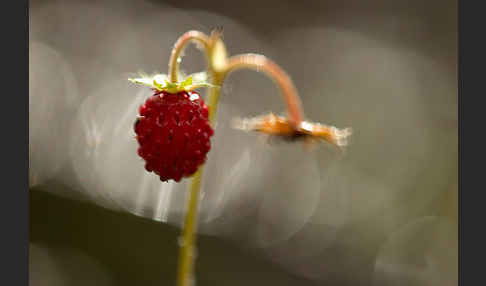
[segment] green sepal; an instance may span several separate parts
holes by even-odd
[[[159,91],[165,91],[171,93],[177,93],[183,91],[190,91],[198,88],[205,87],[210,87],[212,88],[219,87],[208,82],[208,77],[206,72],[200,72],[192,74],[187,77],[181,82],[174,83],[170,82],[168,76],[164,74],[158,74],[150,76],[143,76],[139,78],[129,78],[129,82],[130,81],[134,83],[143,85],[148,86]]]

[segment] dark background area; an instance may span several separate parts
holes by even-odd
[[[177,239],[180,233],[177,228],[131,215],[115,212],[91,205],[57,197],[36,189],[30,195],[30,242],[34,245],[33,254],[38,254],[37,245],[49,250],[52,259],[58,262],[66,262],[57,264],[63,273],[61,280],[64,285],[76,285],[97,284],[99,279],[105,284],[107,277],[99,274],[100,270],[96,268],[94,272],[88,274],[83,270],[93,270],[78,254],[82,253],[91,258],[88,262],[95,261],[101,265],[100,269],[110,272],[110,285],[160,285],[175,284],[178,249]],[[280,268],[250,252],[217,237],[199,236],[198,243],[197,277],[199,285],[243,285],[265,283],[284,285],[294,285],[306,282],[310,285],[318,285],[290,274]],[[46,262],[39,258],[31,261],[31,279],[40,279],[30,282],[36,285],[52,285],[47,282],[56,277],[42,277],[42,269]],[[62,254],[64,249],[75,249],[67,253]]]

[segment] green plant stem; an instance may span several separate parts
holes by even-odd
[[[195,241],[195,236],[197,225],[197,216],[200,192],[201,180],[203,171],[203,167],[200,167],[193,177],[190,184],[186,209],[186,213],[183,232],[180,242],[179,265],[178,264],[177,283],[178,286],[190,286],[194,278],[193,275],[194,260],[196,254]]]
[[[205,49],[208,62],[208,70],[211,75],[212,84],[217,87],[209,88],[209,96],[207,102],[209,110],[209,122],[213,126],[216,119],[217,111],[220,95],[220,89],[225,78],[232,72],[239,69],[252,69],[265,73],[273,79],[280,88],[286,104],[291,123],[298,129],[303,118],[303,112],[300,99],[293,83],[288,75],[275,63],[262,55],[248,54],[233,57],[228,60],[224,44],[220,38],[220,31],[215,31],[209,36],[197,31],[189,31],[180,37],[173,48],[169,65],[170,82],[177,82],[180,61],[179,57],[185,46],[191,41],[195,41],[202,45]],[[201,186],[203,175],[203,167],[202,165],[194,175],[190,184],[186,205],[186,212],[179,255],[179,260],[177,276],[177,286],[191,286],[194,279],[194,263],[196,255],[196,237],[199,199]]]
[[[183,232],[181,240],[181,245],[179,255],[179,261],[177,277],[177,286],[190,286],[194,280],[194,264],[196,253],[196,239],[199,198],[200,198],[200,191],[204,168],[202,165],[193,176],[189,187],[184,226]],[[220,88],[210,88],[208,101],[209,115],[209,120],[212,126],[215,121],[220,92]],[[220,84],[217,75],[213,75],[213,84],[217,85]]]
[[[218,87],[210,88],[209,93],[208,101],[207,102],[209,110],[209,119],[210,123],[214,128],[215,119],[216,121],[217,109],[219,104],[220,92],[220,88],[223,83],[223,79],[221,75],[219,73],[213,72],[213,84]]]
[[[192,286],[194,279],[194,263],[196,255],[196,236],[198,219],[198,209],[200,197],[200,192],[204,169],[202,165],[193,176],[188,191],[185,211],[185,217],[182,235],[180,239],[179,264],[178,263],[177,282],[177,286]],[[180,59],[180,55],[186,45],[190,42],[196,42],[202,45],[205,49],[205,54],[208,61],[208,69],[211,74],[212,84],[218,87],[213,87],[209,89],[209,94],[208,103],[210,124],[214,126],[219,99],[220,91],[219,86],[222,84],[222,76],[214,69],[218,62],[215,58],[222,54],[225,59],[224,45],[220,42],[218,53],[214,53],[215,42],[220,41],[217,34],[212,34],[210,38],[205,34],[198,31],[189,31],[181,36],[175,44],[171,56],[169,64],[169,76],[171,82],[177,82],[178,78]],[[220,51],[222,47],[223,51]]]

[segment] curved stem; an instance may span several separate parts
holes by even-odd
[[[190,286],[193,279],[194,265],[196,250],[195,244],[196,240],[197,222],[198,208],[202,178],[204,169],[202,164],[194,175],[193,175],[188,192],[188,197],[186,205],[186,211],[182,238],[182,242],[179,255],[179,261],[177,277],[177,286]],[[213,125],[216,117],[217,106],[219,101],[219,88],[211,88],[210,91],[208,104],[209,110],[209,120],[212,126]],[[213,84],[217,84],[218,82],[214,80]]]
[[[264,72],[272,78],[280,88],[286,104],[290,123],[295,128],[299,128],[303,118],[303,113],[300,99],[293,83],[289,76],[275,63],[262,55],[250,54],[236,56],[227,60],[225,46],[219,38],[220,34],[218,30],[209,37],[203,33],[196,31],[189,31],[181,36],[174,45],[169,64],[169,78],[171,82],[177,82],[180,62],[179,57],[184,48],[189,42],[194,41],[198,42],[204,46],[208,63],[208,70],[211,74],[212,84],[218,87],[209,88],[209,97],[207,101],[209,109],[209,120],[212,126],[215,122],[220,93],[220,87],[223,83],[225,77],[235,70],[246,68]],[[190,185],[186,207],[186,212],[179,256],[179,261],[177,277],[177,286],[190,286],[193,279],[195,253],[196,249],[195,247],[199,198],[201,184],[203,171],[202,165],[194,175]]]
[[[169,63],[169,80],[172,82],[177,82],[178,78],[180,60],[179,59],[181,53],[187,44],[192,41],[195,41],[203,45],[207,52],[209,43],[209,37],[205,34],[201,32],[197,31],[188,31],[181,36],[177,41],[173,47]]]
[[[188,191],[188,197],[186,203],[186,211],[179,255],[179,260],[177,276],[177,286],[191,286],[194,279],[194,264],[196,253],[196,249],[195,244],[196,240],[197,222],[198,209],[201,185],[203,174],[203,166],[201,166],[193,176]],[[172,83],[178,81],[179,66],[180,62],[179,57],[185,46],[192,41],[196,41],[202,44],[205,49],[205,54],[208,61],[208,69],[212,75],[212,83],[215,85],[220,85],[219,77],[212,66],[210,46],[213,39],[198,31],[189,31],[181,36],[174,45],[169,64],[169,79]],[[209,98],[208,102],[209,114],[209,120],[212,126],[214,124],[217,107],[219,100],[219,87],[214,87],[209,89]]]
[[[190,286],[193,279],[193,266],[196,249],[195,248],[195,236],[197,225],[197,217],[201,179],[202,177],[203,168],[201,166],[193,177],[188,192],[188,196],[186,204],[186,213],[184,222],[183,231],[180,243],[179,260],[177,276],[177,286]],[[172,82],[178,82],[178,77],[180,60],[179,57],[186,45],[192,41],[196,41],[204,46],[206,58],[208,57],[209,37],[203,33],[198,31],[189,31],[181,36],[174,45],[169,63],[169,80]]]
[[[294,129],[299,127],[304,117],[301,101],[296,89],[291,79],[283,69],[271,60],[262,55],[254,54],[242,54],[230,58],[223,73],[223,78],[227,76],[232,72],[239,69],[252,69],[266,74],[275,81],[275,83],[279,86],[285,102],[287,106],[287,110],[289,118],[289,122],[293,125]]]

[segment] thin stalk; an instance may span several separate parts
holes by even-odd
[[[301,102],[296,89],[291,79],[283,69],[271,60],[262,55],[254,54],[242,54],[229,58],[222,76],[225,77],[235,71],[241,69],[250,69],[267,74],[279,87],[283,96],[284,101],[286,104],[289,121],[293,126],[295,128],[299,128],[304,116]]]
[[[207,103],[209,110],[209,119],[211,126],[215,126],[214,125],[216,119],[217,111],[220,95],[220,87],[223,83],[222,77],[221,77],[219,73],[214,72],[213,75],[213,84],[218,87],[216,87],[210,88]]]
[[[209,88],[209,96],[207,102],[209,110],[209,122],[214,127],[220,95],[220,89],[226,77],[233,71],[244,68],[256,70],[265,73],[273,79],[280,88],[287,106],[287,110],[290,122],[294,128],[299,128],[304,116],[300,99],[293,83],[289,76],[275,63],[262,55],[250,54],[240,55],[227,59],[224,45],[220,38],[221,32],[217,30],[212,33],[210,37],[198,31],[190,31],[182,35],[177,41],[173,48],[169,64],[169,78],[171,82],[177,82],[178,78],[180,59],[180,54],[188,43],[194,41],[200,43],[205,49],[206,58],[208,61],[208,70],[211,75],[212,84],[217,87]],[[203,174],[203,166],[201,166],[193,177],[188,192],[188,196],[186,204],[186,212],[179,255],[179,260],[177,276],[177,286],[191,286],[194,279],[194,264],[196,253],[196,235],[198,210],[200,191]]]
[[[204,165],[199,167],[198,171],[193,176],[190,184],[186,209],[185,221],[184,226],[179,257],[179,261],[177,279],[177,286],[191,286],[191,282],[194,281],[194,263],[196,255],[196,240],[198,209],[201,184],[203,175]],[[212,126],[215,121],[220,92],[220,88],[210,88],[208,104],[209,112],[209,120]],[[213,84],[217,85],[219,82],[214,79]]]
[[[191,286],[194,279],[194,262],[196,254],[196,249],[195,244],[196,236],[195,236],[197,225],[197,219],[199,199],[202,174],[203,172],[203,167],[201,166],[195,174],[194,174],[189,187],[189,197],[187,201],[184,227],[182,237],[180,244],[179,262],[178,266],[177,281],[177,286]]]
[[[188,191],[188,197],[186,203],[186,210],[182,236],[180,242],[179,262],[177,276],[177,286],[191,286],[194,279],[194,263],[196,255],[196,240],[198,209],[201,185],[203,174],[203,166],[201,166],[193,176]],[[169,78],[171,82],[177,82],[179,73],[180,55],[187,44],[194,41],[202,45],[205,49],[205,54],[208,61],[208,69],[211,74],[212,84],[218,86],[223,82],[219,80],[221,78],[215,70],[213,66],[214,61],[211,60],[212,52],[212,44],[217,38],[208,36],[198,31],[189,31],[181,36],[174,45],[169,63]],[[209,89],[208,107],[209,109],[209,120],[211,125],[214,125],[219,99],[220,91],[219,87],[213,87]]]
[[[191,42],[195,42],[200,44],[204,47],[207,55],[209,43],[209,37],[203,33],[198,31],[190,31],[185,33],[178,39],[173,48],[172,51],[169,63],[169,80],[174,83],[177,82],[178,78],[180,59],[180,55],[184,49],[187,44]]]

